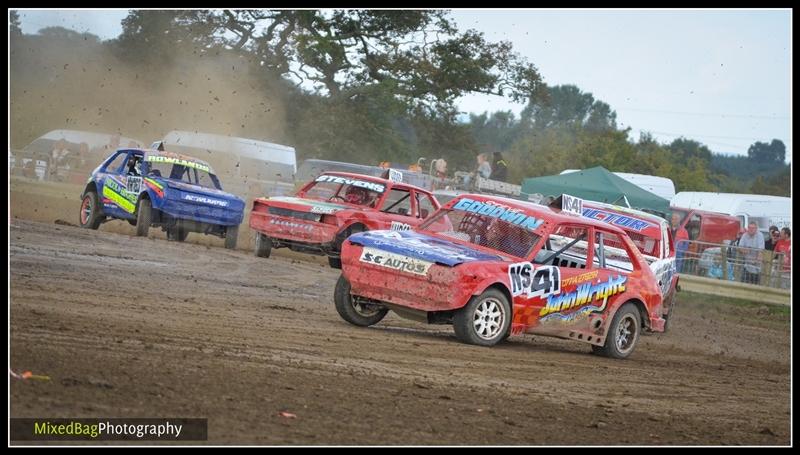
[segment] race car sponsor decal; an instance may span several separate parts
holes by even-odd
[[[615,275],[604,282],[600,281],[596,283],[587,282],[578,286],[574,291],[550,295],[545,306],[540,311],[540,318],[551,314],[564,312],[568,310],[579,308],[583,311],[600,311],[604,310],[607,304],[609,297],[622,293],[626,290],[627,275]],[[594,302],[603,302],[598,306],[588,306]]]
[[[403,180],[403,176],[402,172],[399,171],[394,169],[389,169],[389,180],[393,182],[402,182]]]
[[[573,277],[569,277],[561,281],[561,286],[564,287],[573,285],[587,281],[590,281],[594,279],[598,276],[598,271],[593,271],[582,274]]]
[[[335,207],[331,207],[315,205],[311,207],[311,213],[324,214],[332,214],[339,210],[339,209]]]
[[[498,260],[503,259],[498,255],[475,250],[467,246],[426,235],[412,230],[402,231],[378,230],[355,234],[349,238],[349,242],[368,247],[374,247],[387,251],[449,266],[454,266],[464,262],[484,260]]]
[[[377,192],[382,193],[386,190],[383,184],[361,180],[351,179],[344,177],[329,175],[321,175],[314,180],[317,182],[325,182],[350,185],[363,188]]]
[[[522,213],[518,210],[505,206],[494,203],[477,201],[467,198],[463,198],[453,206],[453,210],[458,210],[475,213],[501,219],[501,220],[532,230],[536,230],[544,221]]]
[[[159,189],[162,190],[163,190],[163,185],[161,184],[157,181],[153,179],[145,177],[144,179],[145,183],[148,183],[154,187]]]
[[[159,197],[163,198],[164,196],[163,190],[163,186],[156,181],[152,179],[148,178],[144,178],[144,184],[150,189],[155,192],[158,196]]]
[[[542,298],[559,293],[561,288],[560,271],[558,267],[554,266],[545,266],[534,269],[530,262],[523,262],[509,265],[508,275],[513,297],[526,293],[528,298]]]
[[[562,194],[562,212],[565,212],[569,214],[581,216],[582,212],[582,200],[579,198],[571,196],[566,194]]]
[[[649,265],[654,274],[658,282],[662,298],[666,297],[671,287],[672,281],[677,271],[674,257],[661,260],[655,261]]]
[[[225,207],[229,205],[228,201],[219,200],[197,195],[191,194],[184,194],[183,197],[184,200],[222,207]]]
[[[403,231],[410,230],[411,226],[408,224],[400,222],[394,221],[393,222],[392,220],[390,229],[396,231]]]
[[[288,227],[306,230],[312,230],[312,226],[304,224],[298,223],[282,220],[270,219],[269,223],[271,224]]]
[[[141,191],[142,177],[138,176],[128,176],[127,181],[127,192],[137,194]]]
[[[360,261],[363,262],[418,275],[426,275],[429,269],[433,263],[431,262],[396,254],[381,250],[365,247],[361,253]]]
[[[135,204],[138,197],[138,193],[131,193],[126,190],[125,185],[109,177],[107,177],[104,183],[102,192],[104,196],[112,201],[122,209],[129,213],[134,213],[136,208]]]
[[[589,218],[601,221],[613,225],[638,231],[640,231],[652,225],[650,223],[631,217],[606,211],[604,210],[592,208],[583,208],[583,216]]]
[[[340,210],[346,209],[347,207],[341,205],[322,202],[318,201],[308,200],[296,197],[283,197],[280,196],[276,197],[271,197],[267,200],[272,201],[283,202],[300,205],[311,206],[310,213],[326,214],[333,214]]]
[[[207,164],[176,155],[165,155],[161,154],[157,155],[151,154],[147,154],[144,161],[156,163],[162,163],[179,165],[204,171],[210,173],[212,169]]]

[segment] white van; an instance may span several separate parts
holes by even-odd
[[[295,149],[293,147],[247,138],[174,130],[166,134],[162,140],[165,150],[184,154],[198,158],[210,163],[222,180],[223,186],[230,191],[243,196],[252,193],[257,196],[278,195],[291,193],[294,188],[294,176],[297,170]]]
[[[674,184],[672,180],[668,178],[650,175],[618,172],[613,172],[614,174],[639,187],[647,191],[655,194],[665,199],[670,200],[676,195]],[[576,169],[569,169],[561,172],[560,174],[564,174],[581,171]]]
[[[755,221],[761,231],[766,232],[770,226],[785,227],[791,228],[791,198],[767,195],[703,192],[680,192],[671,199],[671,206],[682,207],[717,212],[738,217],[743,227],[747,227],[750,221]]]

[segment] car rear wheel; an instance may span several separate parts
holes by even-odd
[[[148,233],[152,218],[152,207],[150,199],[140,199],[137,210],[136,236],[146,237]]]
[[[238,232],[239,226],[237,225],[235,226],[231,226],[227,227],[225,239],[225,249],[235,249],[237,244],[238,236]]]
[[[97,193],[92,191],[85,194],[81,204],[79,219],[81,227],[96,230],[102,222],[104,217],[99,212],[99,207]]]
[[[635,348],[639,338],[642,325],[640,311],[633,303],[627,303],[618,309],[612,320],[603,346],[592,346],[593,351],[598,354],[617,359],[624,359],[631,355]]]
[[[271,238],[261,233],[256,233],[255,244],[255,248],[254,252],[257,257],[262,257],[267,258],[270,256],[272,247],[272,242]]]
[[[343,231],[337,236],[334,248],[336,252],[341,252],[341,247],[344,241],[350,236],[356,233],[367,231],[363,226],[359,225],[355,225],[350,227]],[[341,269],[341,258],[328,256],[329,267],[337,269]]]
[[[484,346],[493,346],[508,337],[511,320],[511,308],[507,298],[502,292],[496,289],[490,289],[477,296],[472,297],[467,305],[458,311],[454,317],[453,326],[458,339],[466,343]]]
[[[341,274],[335,288],[334,299],[336,309],[340,316],[346,321],[354,325],[366,327],[376,324],[384,318],[389,310],[376,305],[360,303],[350,294],[350,284]]]

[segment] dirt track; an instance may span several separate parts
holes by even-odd
[[[11,334],[11,368],[52,376],[51,382],[11,382],[11,417],[208,417],[210,443],[283,444],[790,444],[789,325],[785,316],[756,313],[755,309],[691,303],[680,308],[670,334],[645,336],[631,358],[623,362],[590,355],[590,347],[574,342],[522,335],[492,349],[459,344],[448,326],[426,326],[390,315],[374,328],[360,329],[343,322],[333,308],[332,295],[338,273],[319,260],[299,260],[285,254],[262,260],[248,252],[113,233],[104,226],[98,231],[13,218],[10,230]],[[297,414],[294,420],[278,416],[280,410]]]

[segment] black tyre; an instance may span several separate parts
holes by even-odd
[[[188,231],[179,226],[174,226],[167,229],[167,239],[171,241],[176,241],[181,242],[185,241],[188,236]]]
[[[346,321],[354,325],[366,327],[376,324],[384,318],[388,312],[387,308],[382,308],[372,305],[367,305],[355,302],[350,292],[350,284],[341,274],[335,288],[334,299],[336,309],[340,316]]]
[[[97,193],[92,191],[85,194],[81,204],[79,219],[81,227],[95,230],[98,229],[104,218],[104,217],[100,212],[98,201]]]
[[[272,242],[271,238],[261,233],[256,233],[255,243],[255,247],[254,251],[256,256],[261,257],[267,258],[270,256],[272,247]]]
[[[136,236],[146,237],[148,233],[152,218],[152,205],[150,199],[140,199],[137,209]]]
[[[615,315],[608,330],[605,342],[603,346],[592,346],[593,351],[598,354],[617,359],[624,359],[631,355],[635,348],[641,332],[642,325],[640,312],[634,303],[627,303],[618,309]]]
[[[363,226],[359,225],[354,225],[343,231],[337,236],[335,245],[334,246],[335,251],[341,252],[341,247],[344,241],[351,235],[361,232],[365,232],[366,230]],[[328,256],[329,267],[337,269],[341,269],[341,257],[332,257]]]
[[[468,304],[455,313],[453,324],[454,330],[458,339],[465,343],[486,346],[492,346],[507,338],[506,334],[510,334],[509,328],[511,323],[511,307],[506,296],[500,291],[496,289],[489,289],[478,296],[474,296]]]
[[[229,226],[226,231],[225,242],[225,249],[235,249],[238,239],[238,232],[239,226],[238,225],[234,226]]]

